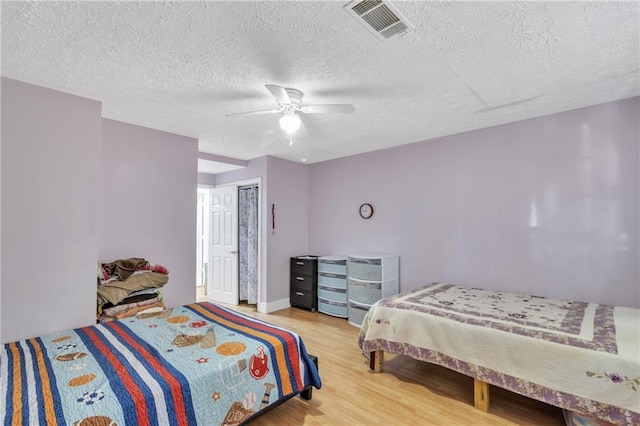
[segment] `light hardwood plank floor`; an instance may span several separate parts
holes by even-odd
[[[206,301],[206,287],[203,285],[197,285],[196,288],[196,301]]]
[[[487,414],[473,408],[473,379],[442,367],[414,360],[408,357],[385,354],[384,373],[375,373],[370,371],[366,360],[359,350],[357,343],[359,329],[348,324],[346,320],[295,308],[291,308],[268,314],[259,313],[252,305],[229,306],[246,314],[292,330],[301,336],[309,353],[318,356],[322,388],[313,390],[313,397],[309,402],[295,397],[254,421],[253,425],[488,425],[533,425],[560,426],[565,424],[561,409],[491,386],[490,407]]]

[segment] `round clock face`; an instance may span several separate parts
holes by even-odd
[[[359,211],[360,216],[365,219],[368,219],[372,217],[373,213],[374,210],[372,205],[368,203],[365,203],[360,206]]]

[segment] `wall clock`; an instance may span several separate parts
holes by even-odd
[[[359,207],[359,212],[360,216],[364,219],[368,219],[372,217],[374,212],[374,209],[372,205],[368,203],[364,203]]]

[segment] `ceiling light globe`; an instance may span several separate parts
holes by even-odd
[[[300,128],[301,122],[300,118],[297,114],[293,113],[291,114],[286,114],[280,118],[279,122],[281,129],[290,134],[296,131]]]

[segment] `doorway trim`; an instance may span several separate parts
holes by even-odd
[[[201,267],[202,269],[201,273],[205,275],[204,283],[199,283],[204,285],[204,299],[199,299],[196,292],[196,302],[206,300],[208,283],[208,267],[209,263],[208,254],[208,248],[210,237],[210,232],[205,232],[203,236],[205,240],[204,244],[206,250],[203,249],[201,255],[202,256],[200,264],[198,266],[198,256],[196,252],[196,273]],[[198,197],[201,192],[205,194],[204,201],[204,211],[201,211],[198,207],[197,217],[205,223],[208,223],[210,219],[210,199],[209,201],[210,191],[214,186],[207,184],[198,184],[197,189]],[[197,235],[197,244],[200,245],[200,235]],[[200,224],[199,222],[196,227],[196,235],[199,228]],[[200,278],[196,277],[196,288],[199,280]],[[207,231],[209,231],[209,225],[206,225]],[[205,230],[201,229],[199,230],[203,231]],[[205,257],[205,251],[207,252]]]
[[[222,184],[215,185],[216,188],[228,186],[235,186],[239,187],[253,185],[257,185],[258,189],[258,198],[259,202],[258,215],[258,270],[259,272],[258,277],[257,308],[258,312],[267,313],[266,307],[266,303],[263,299],[263,258],[266,248],[262,246],[266,240],[263,236],[263,225],[262,221],[263,217],[263,210],[264,202],[263,198],[262,177],[257,177],[239,181],[229,182]]]

